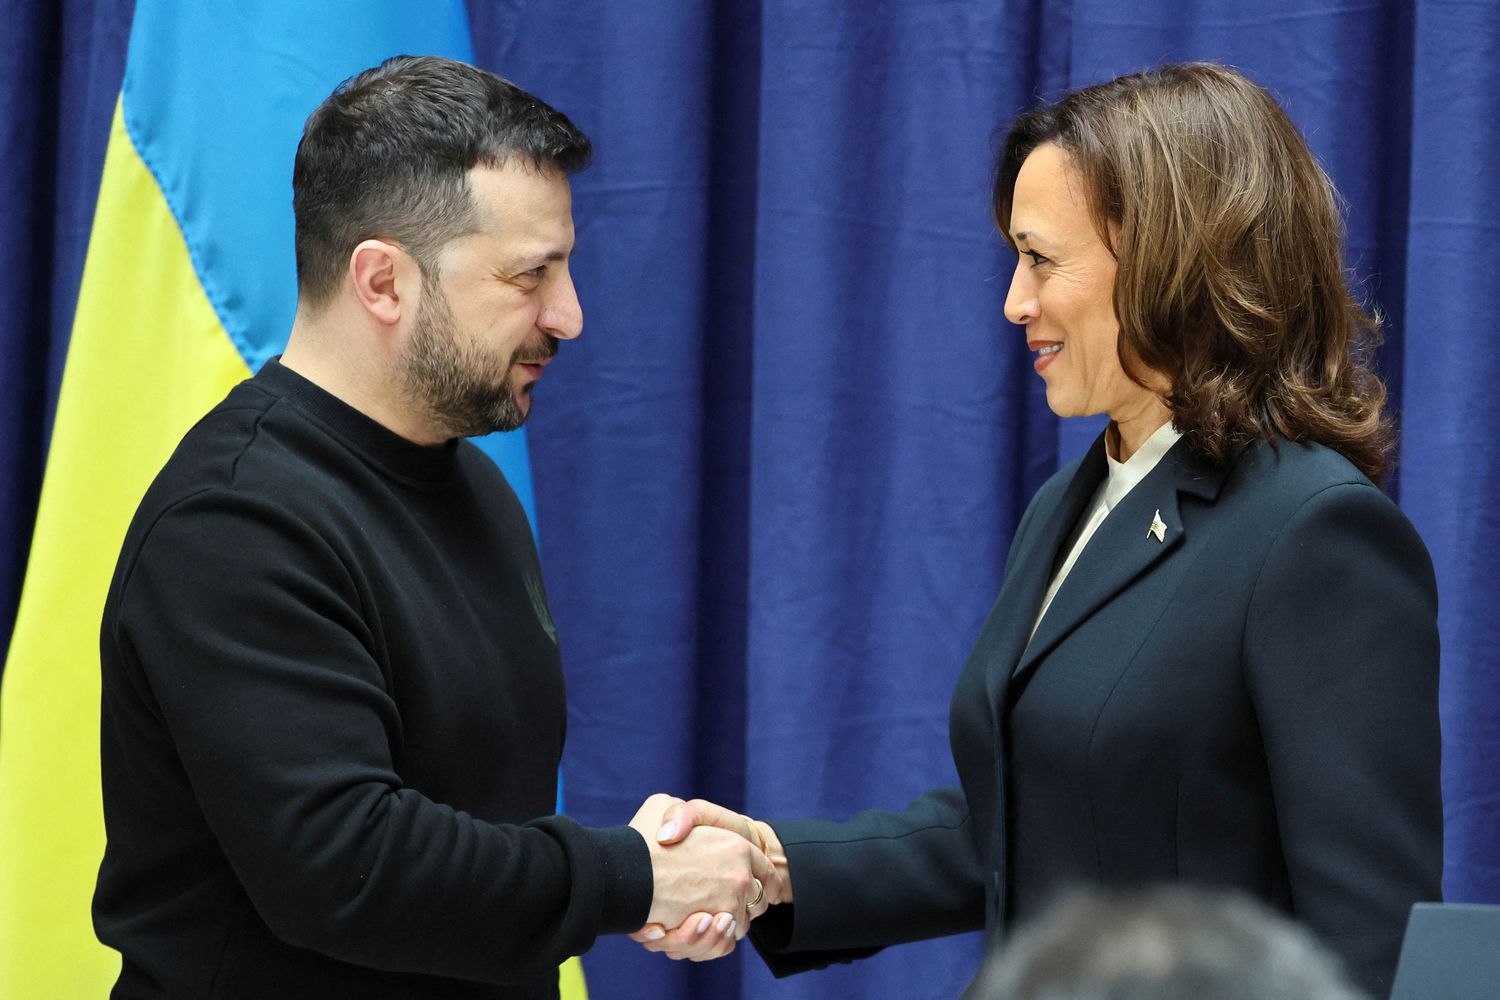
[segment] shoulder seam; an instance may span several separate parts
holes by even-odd
[[[131,560],[129,567],[120,582],[119,593],[119,602],[123,604],[141,555],[146,543],[162,519],[185,503],[207,493],[232,488],[224,485],[214,485],[199,488],[176,499],[159,511],[142,533],[141,539]],[[111,629],[111,638],[118,642],[118,615]]]
[[[240,461],[258,437],[259,426],[268,410],[257,407],[232,407],[214,412],[234,412],[249,410],[259,412],[253,423],[250,436],[238,450],[230,463],[228,479],[225,483],[205,486],[177,498],[160,510],[142,532],[140,541],[124,577],[120,580],[119,599],[123,603],[141,554],[160,521],[184,504],[202,495],[220,490],[234,492],[234,483]],[[118,619],[111,629],[111,639],[118,641]]]
[[[232,488],[237,476],[239,463],[258,439],[260,423],[265,419],[271,408],[275,407],[280,402],[274,399],[270,407],[259,409],[259,414],[253,421],[250,435],[235,455],[230,465],[228,485]]]

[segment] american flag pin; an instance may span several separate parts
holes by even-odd
[[[1167,526],[1161,519],[1161,513],[1159,507],[1155,513],[1151,524],[1148,530],[1147,537],[1154,537],[1160,543],[1164,543]]]

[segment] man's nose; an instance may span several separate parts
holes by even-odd
[[[552,337],[562,340],[575,339],[581,332],[583,321],[582,310],[570,275],[565,270],[557,279],[555,285],[550,291],[537,324]]]

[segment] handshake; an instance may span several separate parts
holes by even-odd
[[[653,869],[654,895],[646,926],[629,936],[649,950],[677,959],[703,961],[728,955],[748,930],[750,922],[774,904],[792,901],[790,874],[780,839],[768,825],[704,800],[685,801],[665,794],[655,794],[644,802],[629,825],[646,839]]]

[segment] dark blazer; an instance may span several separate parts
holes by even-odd
[[[1043,486],[1018,524],[999,596],[957,681],[949,731],[961,786],[925,794],[901,812],[867,812],[843,824],[812,820],[772,822],[787,849],[796,901],[755,922],[752,939],[778,976],[858,958],[884,945],[984,928],[995,941],[1010,922],[1032,916],[1063,888],[1180,881],[1241,890],[1303,921],[1340,955],[1367,989],[1386,995],[1410,903],[1440,898],[1441,853],[1436,586],[1427,549],[1398,508],[1340,455],[1316,445],[1252,444],[1227,466],[1209,465],[1180,440],[1106,518],[1076,563],[1029,644],[1028,637],[1051,573],[1107,470],[1102,439]],[[1156,516],[1167,526],[1162,541],[1147,533]]]

